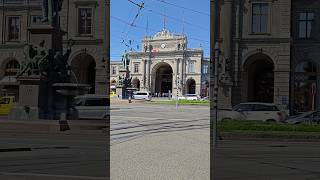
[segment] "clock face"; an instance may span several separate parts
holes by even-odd
[[[161,48],[165,48],[167,46],[165,44],[161,44]]]

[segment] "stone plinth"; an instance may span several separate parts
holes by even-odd
[[[38,76],[33,76],[25,77],[27,76],[23,76],[16,79],[18,80],[20,84],[19,93],[19,104],[12,109],[10,113],[8,118],[10,119],[17,120],[39,119],[39,103],[40,81],[40,77]]]

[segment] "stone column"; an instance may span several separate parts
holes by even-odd
[[[222,41],[221,52],[222,50],[222,57],[219,59],[222,60],[221,58],[225,59],[231,59],[231,53],[232,45],[231,47],[232,35],[232,28],[233,30],[232,23],[232,18],[233,0],[224,0],[221,9],[220,21],[220,25],[221,29],[220,30]],[[228,91],[232,91],[231,86],[231,84],[227,84],[229,85],[225,85],[225,87],[221,87],[219,88],[218,101],[220,107],[223,108],[232,108],[230,92]],[[223,62],[222,67],[222,75],[225,75],[225,65]]]
[[[223,55],[225,59],[230,59],[231,57],[231,50],[232,32],[232,6],[233,0],[224,0],[224,3],[221,10],[221,19],[222,17],[221,24],[221,32],[223,44],[222,45],[222,49]]]
[[[150,82],[150,59],[149,59],[147,60],[146,61],[146,89],[149,91],[151,91]]]
[[[146,60],[144,59],[142,59],[142,85],[141,83],[142,89],[146,89]]]

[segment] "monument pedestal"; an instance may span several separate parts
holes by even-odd
[[[39,102],[40,82],[40,77],[38,76],[33,76],[25,77],[27,76],[23,76],[17,79],[20,83],[19,92],[19,105],[14,107],[11,111],[9,115],[9,119],[16,120],[35,120],[39,119]]]

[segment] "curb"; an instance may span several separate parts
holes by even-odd
[[[110,123],[104,122],[92,122],[92,123],[80,121],[73,121],[69,120],[68,123],[70,130],[64,131],[60,131],[60,126],[59,121],[54,120],[54,121],[49,120],[29,121],[6,120],[1,120],[0,123],[0,132],[13,133],[69,133],[73,134],[74,133],[79,134],[87,133],[91,134],[92,133],[96,133],[97,130],[101,133],[103,129],[108,127]]]

